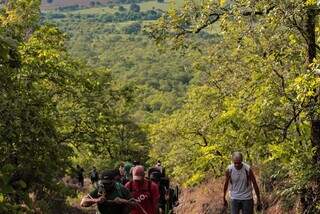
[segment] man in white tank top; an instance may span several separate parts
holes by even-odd
[[[239,152],[234,152],[232,158],[233,164],[229,165],[226,172],[226,178],[224,188],[224,195],[223,199],[225,205],[227,205],[226,196],[229,184],[230,183],[231,212],[231,214],[239,214],[241,209],[243,214],[254,214],[254,205],[252,189],[254,188],[255,192],[257,196],[257,208],[261,209],[260,193],[254,174],[249,165],[243,163],[243,155]]]

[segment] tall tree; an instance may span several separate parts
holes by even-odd
[[[57,28],[51,25],[41,25],[39,20],[40,14],[40,1],[23,0],[19,1],[12,0],[7,2],[0,11],[0,119],[0,213],[21,213],[32,212],[38,209],[45,213],[56,213],[55,208],[64,213],[62,207],[68,194],[65,190],[62,180],[68,169],[72,168],[71,158],[75,155],[78,147],[85,148],[87,153],[98,143],[100,149],[93,150],[96,155],[110,150],[110,156],[102,155],[100,157],[111,159],[117,157],[135,156],[146,150],[146,143],[144,133],[139,126],[133,122],[126,107],[131,103],[133,91],[129,88],[120,88],[113,83],[110,73],[107,69],[92,68],[78,62],[71,58],[66,47],[66,35]],[[126,145],[127,153],[121,152]],[[32,204],[29,194],[34,195]]]
[[[308,214],[316,211],[318,188],[309,188],[312,183],[318,176],[318,164],[314,162],[314,157],[318,157],[318,137],[315,131],[312,136],[310,130],[315,130],[314,125],[310,126],[311,114],[317,115],[318,107],[319,80],[315,73],[318,63],[317,55],[316,30],[317,15],[316,1],[256,1],[245,0],[241,1],[232,1],[227,3],[219,1],[205,1],[201,4],[188,1],[182,10],[172,9],[158,21],[157,25],[151,27],[151,36],[158,42],[164,42],[174,48],[193,47],[193,35],[203,31],[208,31],[211,26],[219,24],[224,39],[218,44],[208,44],[207,48],[201,49],[202,57],[195,59],[197,66],[206,78],[203,84],[218,90],[220,95],[220,105],[212,105],[212,111],[216,113],[210,123],[209,139],[213,139],[207,145],[216,145],[222,151],[222,155],[227,156],[233,150],[244,149],[251,160],[260,163],[264,162],[268,168],[278,168],[279,172],[278,177],[287,176],[287,185],[283,193],[299,193],[303,197],[308,196],[303,208]],[[206,116],[210,119],[211,111],[207,111]],[[280,162],[278,166],[274,166],[274,160]],[[304,189],[309,189],[307,194]],[[177,143],[173,140],[172,144]]]

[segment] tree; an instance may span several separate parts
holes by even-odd
[[[33,209],[29,203],[29,193],[33,192],[37,200],[44,201],[53,195],[58,196],[61,189],[58,179],[63,175],[70,162],[65,159],[72,154],[72,150],[68,145],[61,143],[64,133],[60,132],[55,124],[59,121],[56,107],[58,102],[65,96],[70,95],[74,81],[73,73],[76,69],[76,65],[69,59],[64,46],[64,35],[57,29],[51,26],[40,27],[36,24],[39,17],[39,1],[18,1],[9,1],[0,14],[1,23],[0,28],[2,44],[1,49],[1,83],[0,88],[1,92],[0,99],[1,120],[0,124],[1,172],[0,180],[2,184],[0,189],[1,201],[1,213],[23,212],[23,208],[16,205],[25,204],[29,209]]]
[[[121,13],[122,12],[126,11],[126,8],[121,5],[118,7],[118,9]]]
[[[133,91],[130,87],[120,87],[113,83],[110,73],[107,69],[92,67],[74,60],[67,51],[66,44],[66,35],[57,28],[51,25],[39,25],[40,11],[40,1],[25,1],[9,1],[0,12],[0,122],[0,213],[20,213],[33,212],[56,213],[56,208],[61,212],[65,212],[62,206],[64,201],[71,193],[66,192],[62,179],[72,167],[72,160],[79,150],[90,152],[96,157],[108,158],[110,165],[115,162],[115,157],[122,158],[135,156],[146,152],[147,144],[144,131],[133,120],[130,116],[128,108],[132,101]],[[34,203],[30,203],[30,193],[34,196]]]
[[[139,11],[140,13],[140,6],[138,4],[132,3],[130,6],[130,11],[138,13]]]
[[[152,27],[150,34],[157,42],[169,45],[173,48],[183,48],[194,47],[195,35],[209,27],[219,23],[224,38],[217,44],[209,45],[200,49],[202,57],[195,58],[196,69],[200,67],[206,78],[202,84],[217,89],[220,94],[221,104],[212,107],[216,113],[209,129],[214,132],[207,137],[215,140],[209,141],[207,148],[213,145],[221,147],[222,154],[227,156],[232,151],[240,149],[244,150],[251,161],[269,163],[264,167],[276,167],[281,172],[277,176],[291,175],[287,178],[287,186],[283,191],[288,198],[290,194],[300,195],[303,203],[303,210],[308,213],[317,212],[315,199],[319,188],[318,184],[310,191],[310,186],[319,176],[314,169],[318,167],[313,158],[319,155],[312,150],[318,151],[318,140],[310,135],[310,121],[315,112],[319,111],[317,103],[319,80],[315,75],[314,69],[318,66],[318,57],[316,53],[317,44],[315,39],[317,35],[314,25],[317,12],[315,8],[315,1],[305,1],[299,0],[290,2],[276,1],[261,1],[257,2],[247,1],[235,1],[225,4],[219,1],[207,2],[200,4],[188,2],[182,10],[172,9]],[[274,166],[273,160],[277,160],[278,166]],[[207,111],[207,115],[210,119],[211,111]],[[195,155],[200,150],[195,148]],[[172,140],[171,144],[179,143]]]
[[[96,6],[96,2],[94,1],[90,1],[89,4],[90,7],[95,7]]]
[[[141,28],[141,24],[139,23],[133,23],[123,28],[123,31],[127,34],[136,34],[140,32],[142,27]]]

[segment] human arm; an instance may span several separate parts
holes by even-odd
[[[226,196],[228,188],[228,187],[230,180],[230,173],[228,169],[225,173],[225,178],[224,189],[223,200],[225,207],[227,204]]]
[[[94,198],[89,194],[85,196],[84,196],[81,201],[80,206],[83,207],[89,207],[95,204],[102,203],[105,201],[105,197],[101,196],[98,198]]]
[[[137,203],[134,198],[126,199],[118,197],[117,197],[112,201],[117,204],[122,204],[126,205],[130,207],[136,206],[136,202]]]
[[[122,196],[120,197],[116,197],[113,201],[118,204],[122,204],[126,205],[130,207],[132,207],[136,205],[136,201],[135,200],[131,195],[130,191],[124,186],[120,184],[119,184],[121,187]]]
[[[260,190],[259,189],[255,176],[252,170],[250,169],[249,173],[251,181],[252,181],[253,187],[255,191],[257,198],[257,205],[260,206],[261,206]]]

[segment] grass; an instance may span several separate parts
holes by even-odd
[[[155,9],[166,10],[172,6],[170,5],[175,5],[176,7],[180,7],[184,5],[184,0],[167,0],[163,3],[160,3],[156,1],[153,1],[143,2],[139,4],[140,6],[141,11],[145,11]],[[61,13],[68,14],[105,14],[107,13],[112,14],[118,11],[119,5],[115,5],[112,7],[108,6],[89,8],[76,10],[74,11],[63,12]],[[129,10],[130,6],[130,4],[124,4],[120,6],[122,6],[128,10]]]
[[[83,9],[79,9],[79,10],[63,12],[61,13],[68,14],[99,14],[104,14],[108,13],[110,14],[114,13],[118,11],[118,6],[115,6],[112,8],[106,6],[104,7],[98,7]]]
[[[172,1],[165,1],[165,3],[159,3],[156,1],[148,1],[150,2],[145,2],[140,4],[140,7],[142,11],[151,10],[154,8],[156,9],[167,10],[172,5]],[[176,6],[177,7],[182,7],[184,3],[184,0],[175,0],[174,3]]]

